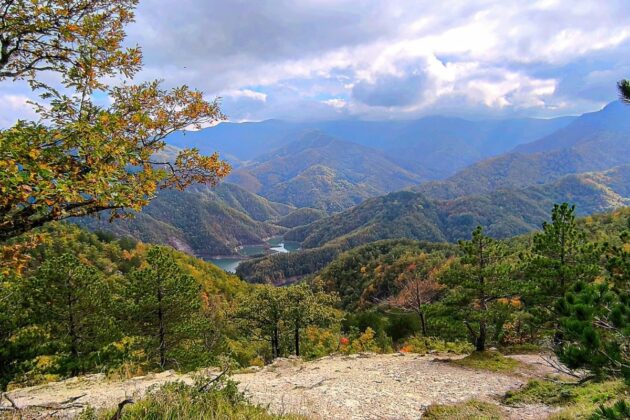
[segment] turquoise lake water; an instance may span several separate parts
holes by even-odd
[[[243,258],[228,257],[224,258],[212,258],[207,260],[226,271],[232,273],[234,273],[241,262],[249,257],[259,256],[268,253],[286,253],[293,252],[299,249],[299,243],[285,241],[280,237],[275,237],[268,240],[266,245],[247,245],[240,248],[239,251]]]

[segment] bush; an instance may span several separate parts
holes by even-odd
[[[136,419],[226,419],[231,418],[264,419],[287,419],[298,417],[280,416],[275,416],[268,413],[262,407],[254,406],[247,402],[243,394],[238,390],[236,382],[228,379],[217,381],[207,389],[202,389],[203,385],[209,382],[211,378],[199,377],[194,385],[188,385],[182,382],[169,383],[151,391],[142,399],[124,408],[122,418],[131,420]],[[86,420],[109,419],[116,413],[116,409],[97,412],[93,408],[88,408],[81,413],[80,418]]]
[[[313,326],[310,326],[305,329],[302,339],[301,348],[301,353],[303,358],[309,360],[325,356],[339,351],[341,343],[341,338],[339,332],[328,329],[321,328]]]
[[[524,388],[506,393],[503,402],[508,405],[535,404],[542,404],[563,407],[562,411],[554,414],[551,418],[556,419],[593,418],[616,418],[603,416],[607,413],[615,413],[617,409],[622,408],[621,405],[615,408],[615,403],[624,398],[628,392],[628,388],[621,380],[598,382],[589,382],[581,385],[575,384],[565,384],[542,380],[532,380]]]
[[[490,351],[478,352],[476,351],[462,359],[452,361],[452,363],[459,366],[490,371],[495,372],[512,373],[524,365],[520,361],[503,356],[501,353],[494,351]]]
[[[425,354],[431,351],[459,354],[469,354],[474,350],[474,346],[467,342],[456,341],[454,342],[449,342],[440,339],[428,337],[419,337],[412,337],[406,340],[400,350],[403,352],[408,352],[412,353]]]
[[[480,419],[503,419],[504,417],[500,408],[494,404],[486,402],[474,400],[470,400],[462,403],[449,405],[430,405],[422,417],[426,419],[438,420],[445,419],[471,420]]]

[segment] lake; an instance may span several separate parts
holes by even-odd
[[[238,251],[242,257],[211,258],[206,260],[228,272],[234,273],[239,264],[244,260],[254,257],[261,256],[267,254],[296,252],[301,245],[297,242],[284,241],[282,237],[274,237],[269,239],[268,239],[264,245],[246,245],[239,248]]]

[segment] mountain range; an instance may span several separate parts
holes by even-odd
[[[435,199],[450,199],[465,195],[480,194],[503,188],[517,188],[550,182],[568,174],[603,170],[630,163],[630,118],[628,118],[628,108],[616,101],[599,111],[582,115],[563,128],[532,143],[519,146],[512,152],[478,162],[458,172],[445,180],[423,183],[413,189]]]
[[[195,147],[206,154],[218,151],[236,167],[240,167],[300,138],[303,133],[314,130],[335,138],[350,142],[383,152],[390,160],[402,167],[428,179],[441,179],[479,160],[504,153],[519,145],[535,141],[570,124],[576,117],[564,117],[552,119],[515,119],[470,121],[460,118],[440,116],[429,116],[417,120],[387,121],[340,120],[302,123],[277,120],[269,120],[260,122],[224,123],[198,131],[184,131],[175,133],[167,138],[169,144],[180,147]]]
[[[310,207],[324,210],[330,213],[338,212],[358,204],[368,198],[409,187],[421,181],[421,177],[401,167],[386,157],[382,152],[350,142],[339,140],[318,131],[310,131],[304,133],[296,140],[271,152],[258,157],[250,165],[236,169],[227,179],[252,192],[259,194],[271,200],[298,207]]]
[[[93,229],[103,229],[133,236],[144,241],[166,243],[200,256],[234,255],[236,246],[261,243],[266,237],[282,234],[288,239],[302,242],[305,257],[314,262],[322,255],[332,255],[331,249],[346,248],[376,240],[401,237],[435,241],[454,241],[466,237],[477,224],[483,225],[493,237],[507,237],[538,228],[555,202],[568,201],[576,204],[579,214],[595,213],[630,204],[630,127],[629,110],[620,103],[613,103],[598,111],[580,116],[543,120],[470,121],[447,117],[429,117],[413,121],[339,121],[312,123],[292,123],[274,120],[257,123],[225,124],[195,132],[179,133],[167,139],[178,146],[201,146],[202,151],[219,151],[237,164],[228,181],[213,189],[196,186],[184,192],[162,191],[155,200],[133,219],[116,221],[111,225],[104,220],[86,219],[79,222]],[[274,262],[289,258],[299,266],[299,253],[291,256],[273,256]],[[178,150],[170,144],[168,151]]]

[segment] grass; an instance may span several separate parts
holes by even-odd
[[[454,419],[463,420],[484,419],[491,420],[504,418],[502,411],[497,405],[491,403],[475,400],[470,400],[465,402],[451,405],[433,405],[429,406],[422,418],[437,420],[444,419]]]
[[[483,352],[474,352],[467,356],[461,359],[451,361],[453,364],[464,367],[474,369],[502,373],[515,373],[516,371],[525,367],[521,362],[504,356],[500,353],[495,351],[487,351]]]
[[[541,346],[536,344],[530,343],[525,343],[523,344],[516,344],[504,347],[499,348],[500,352],[505,355],[528,354],[537,354],[544,353],[545,349]]]
[[[220,381],[212,386],[207,390],[199,390],[204,381],[200,379],[193,385],[188,385],[182,382],[175,382],[167,384],[155,389],[142,399],[125,407],[122,412],[122,419],[132,420],[191,419],[206,420],[223,419],[284,420],[303,419],[298,416],[281,416],[270,414],[262,407],[250,404],[238,390],[236,382],[229,380]],[[85,420],[101,420],[110,419],[116,413],[116,409],[103,410],[97,411],[91,408],[86,408],[78,418]]]
[[[613,380],[601,382],[590,382],[582,385],[560,384],[545,380],[533,380],[520,390],[508,392],[504,398],[504,403],[508,405],[533,404],[542,404],[564,408],[550,417],[553,419],[558,420],[584,418],[588,418],[601,406],[610,406],[621,399],[627,399],[629,388],[621,380]]]

